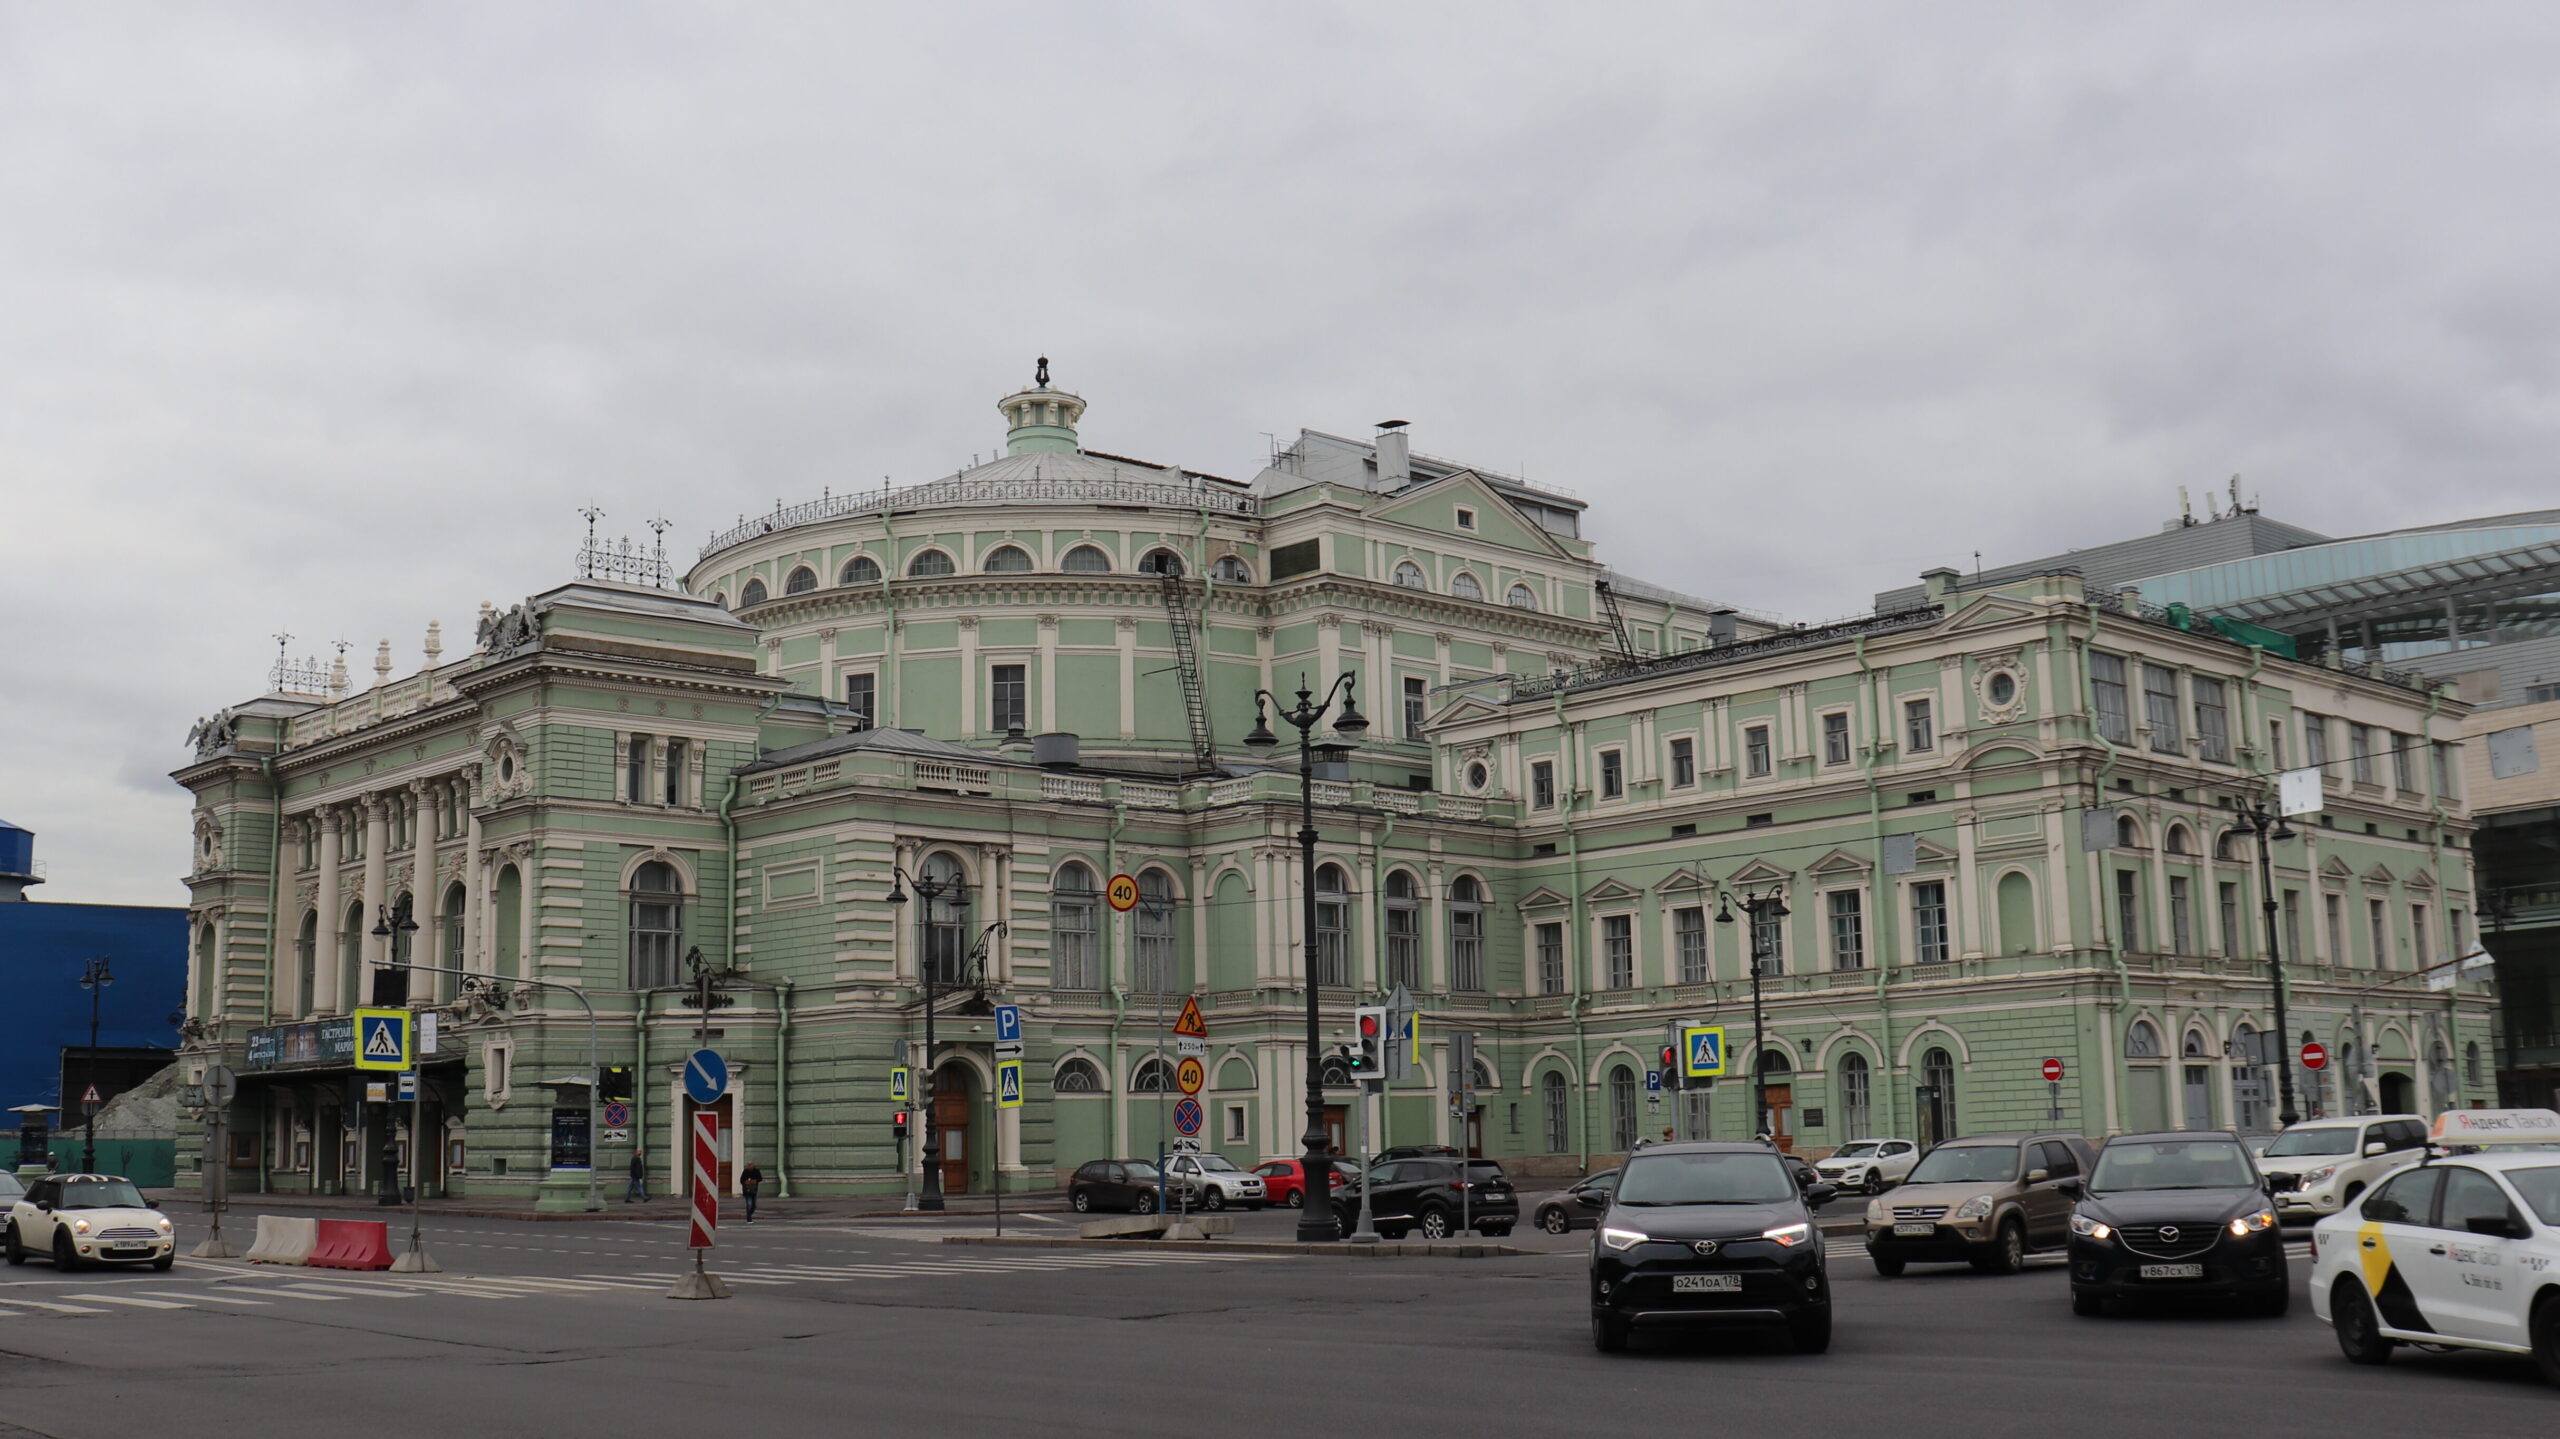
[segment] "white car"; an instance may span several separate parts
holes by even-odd
[[[2353,1207],[2316,1225],[2310,1295],[2316,1315],[2332,1325],[2341,1349],[2352,1363],[2379,1365],[2402,1343],[2471,1348],[2533,1356],[2547,1381],[2560,1386],[2560,1151],[2467,1152],[2406,1166],[2387,1176]],[[2560,1115],[2547,1111],[2462,1111],[2465,1120],[2522,1114],[2560,1140]]]
[[[95,1174],[70,1174],[39,1177],[11,1206],[0,1230],[0,1252],[11,1265],[24,1263],[30,1254],[48,1255],[57,1269],[68,1271],[92,1263],[147,1264],[164,1271],[174,1264],[174,1236],[172,1222],[148,1205],[136,1187],[126,1178]]]
[[[1877,1194],[1906,1179],[1919,1160],[1919,1148],[1912,1140],[1888,1139],[1853,1139],[1814,1165],[1819,1177],[1846,1192]]]
[[[1233,1206],[1260,1209],[1268,1202],[1263,1179],[1217,1153],[1178,1153],[1168,1156],[1164,1168],[1170,1187],[1179,1189],[1189,1186],[1195,1207],[1213,1211]]]
[[[2315,1220],[2342,1211],[2382,1177],[2419,1157],[2426,1143],[2427,1123],[2419,1116],[2402,1114],[2351,1117],[2300,1122],[2280,1132],[2258,1157],[2259,1168],[2271,1183],[2270,1192],[2280,1218]]]

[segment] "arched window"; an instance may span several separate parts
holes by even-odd
[[[786,596],[811,592],[817,588],[817,577],[814,571],[806,566],[793,568],[786,578],[785,587]]]
[[[1389,872],[1385,884],[1386,924],[1386,983],[1389,988],[1401,985],[1412,992],[1423,989],[1421,969],[1421,915],[1418,889],[1411,873],[1400,869]]]
[[[295,989],[297,1015],[309,1015],[315,1006],[314,991],[316,982],[318,914],[314,911],[305,913],[296,944],[297,978]]]
[[[847,585],[877,583],[882,577],[881,567],[875,559],[867,555],[856,555],[845,562],[840,573],[840,584]]]
[[[985,558],[983,569],[989,573],[1023,573],[1033,570],[1032,558],[1020,547],[1008,544],[991,551]]]
[[[1211,567],[1211,576],[1220,582],[1248,584],[1252,582],[1252,572],[1247,562],[1235,555],[1229,554],[1218,558]]]
[[[1062,557],[1060,568],[1067,573],[1109,573],[1112,569],[1111,559],[1102,549],[1087,544],[1075,546]]]
[[[926,902],[924,961],[936,985],[955,985],[963,982],[967,955],[967,930],[970,907],[966,872],[954,855],[939,850],[929,855],[922,864],[920,878],[939,896]]]
[[[767,589],[761,578],[750,578],[742,589],[740,602],[742,607],[750,607],[764,603],[768,597]]]
[[[2126,1034],[2125,1051],[2127,1058],[2161,1058],[2161,1045],[2158,1031],[2148,1020],[2136,1019],[2129,1027]]]
[[[2182,826],[2172,825],[2165,835],[2164,847],[2167,854],[2178,856],[2183,856],[2189,853],[2189,842],[2188,831]]]
[[[1178,992],[1175,890],[1170,875],[1162,869],[1149,868],[1138,875],[1139,900],[1135,923],[1136,944],[1134,976],[1138,992],[1156,994]]]
[[[1186,571],[1180,556],[1170,549],[1159,548],[1150,551],[1142,557],[1137,567],[1141,574],[1181,576]]]
[[[1539,607],[1536,595],[1530,586],[1523,583],[1515,583],[1509,587],[1506,596],[1506,603],[1512,607],[1535,612]]]
[[[1427,578],[1421,568],[1410,560],[1399,562],[1393,571],[1393,583],[1399,587],[1427,590],[1429,586]]]
[[[1098,895],[1093,871],[1082,863],[1072,861],[1060,867],[1053,880],[1051,894],[1052,948],[1052,986],[1056,989],[1078,991],[1100,991]]]
[[[909,577],[917,578],[950,576],[956,573],[956,567],[950,555],[939,549],[926,549],[916,554],[909,563],[907,573]]]
[[[351,902],[345,912],[337,964],[340,979],[341,1005],[351,1005],[360,1001],[362,997],[354,988],[365,967],[366,916],[362,901]]]
[[[1132,1093],[1151,1094],[1172,1093],[1176,1088],[1173,1068],[1163,1058],[1151,1056],[1141,1061],[1134,1071],[1130,1088]]]
[[[1625,1064],[1613,1065],[1609,1073],[1607,1088],[1609,1098],[1612,1148],[1622,1152],[1633,1150],[1637,1135],[1637,1088],[1633,1070]]]
[[[1565,1153],[1570,1147],[1569,1112],[1566,1081],[1562,1073],[1550,1069],[1541,1077],[1540,1090],[1544,1145],[1548,1153]]]
[[[1958,1135],[1954,1064],[1950,1054],[1944,1048],[1932,1047],[1924,1056],[1922,1071],[1922,1094],[1925,1135],[1923,1144],[1933,1144]]]
[[[448,969],[465,969],[467,931],[465,927],[466,888],[457,881],[446,888],[439,909],[441,933],[437,963]],[[439,976],[438,994],[452,993],[457,981],[457,976]]]
[[[682,945],[682,881],[672,866],[662,861],[652,861],[640,866],[632,877],[629,918],[630,986],[640,991],[679,983],[678,959]]]
[[[1058,1066],[1053,1077],[1053,1092],[1060,1094],[1087,1094],[1103,1092],[1104,1086],[1099,1069],[1090,1061],[1082,1058],[1069,1058]]]
[[[2013,870],[2003,875],[1995,886],[2002,952],[2015,955],[2033,952],[2037,936],[2033,883],[2025,873]]]
[[[2135,820],[2129,815],[2119,815],[2117,822],[2117,846],[2121,848],[2140,848],[2139,828]]]
[[[1473,992],[1485,989],[1484,941],[1485,925],[1482,887],[1473,876],[1461,876],[1453,883],[1450,894],[1449,933],[1452,990]]]
[[[2206,1037],[2199,1031],[2191,1030],[2186,1033],[2182,1042],[2182,1057],[2199,1058],[2207,1056]]]
[[[2229,832],[2225,831],[2216,835],[2214,843],[2214,859],[2222,861],[2235,860],[2233,835]]]
[[[1471,573],[1461,572],[1451,581],[1451,594],[1456,597],[1469,600],[1480,601],[1485,597],[1480,583]]]
[[[1347,987],[1351,985],[1349,900],[1345,873],[1339,865],[1327,864],[1319,868],[1316,879],[1316,934],[1317,982],[1320,986]]]
[[[1477,1088],[1481,1091],[1488,1091],[1497,1087],[1497,1082],[1492,1070],[1487,1061],[1480,1055],[1472,1059],[1470,1067]]]
[[[1849,1139],[1865,1137],[1871,1132],[1872,1094],[1872,1071],[1868,1060],[1857,1051],[1850,1051],[1841,1058],[1839,1069],[1843,1137]]]

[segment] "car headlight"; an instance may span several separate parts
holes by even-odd
[[[2329,1180],[2336,1174],[2337,1166],[2331,1165],[2304,1172],[2298,1176],[2298,1187],[2308,1188]]]
[[[1866,1210],[1865,1218],[1868,1223],[1877,1224],[1888,1222],[1891,1216],[1889,1208],[1882,1199],[1878,1198],[1871,1201]]]
[[[2075,1235],[2102,1241],[2109,1239],[2114,1232],[2111,1226],[2075,1212],[2070,1221],[2071,1232]]]
[[[1993,1198],[1989,1195],[1980,1195],[1964,1203],[1950,1214],[1952,1219],[1960,1221],[1979,1219],[1988,1215],[1993,1207]]]
[[[2275,1223],[2275,1217],[2271,1210],[2263,1210],[2232,1219],[2226,1227],[2234,1237],[2245,1237],[2251,1233],[2264,1231]]]
[[[90,1231],[91,1225],[86,1219],[73,1221],[74,1232],[84,1235]]]
[[[164,1233],[169,1233],[172,1229],[171,1221],[165,1218],[162,1218],[157,1221],[157,1226]]]
[[[1646,1241],[1648,1236],[1641,1231],[1611,1227],[1605,1227],[1599,1230],[1599,1237],[1602,1243],[1611,1249],[1623,1251]]]
[[[1761,1237],[1784,1247],[1791,1248],[1811,1241],[1814,1235],[1813,1226],[1806,1221],[1765,1230]]]

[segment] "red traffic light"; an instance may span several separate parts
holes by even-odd
[[[1670,1046],[1665,1046],[1660,1052],[1660,1062],[1663,1068],[1668,1069],[1675,1067],[1677,1060],[1677,1050]]]
[[[1361,1014],[1358,1020],[1359,1029],[1363,1038],[1376,1038],[1382,1026],[1375,1014]]]

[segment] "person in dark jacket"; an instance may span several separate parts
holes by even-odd
[[[760,1168],[751,1161],[739,1176],[739,1180],[744,1201],[746,1221],[750,1223],[754,1222],[760,1188],[763,1178]]]
[[[650,1197],[647,1190],[647,1171],[645,1159],[645,1150],[635,1148],[629,1163],[629,1182],[624,1202],[645,1201]]]

